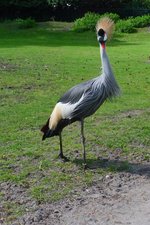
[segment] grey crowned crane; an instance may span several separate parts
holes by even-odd
[[[100,47],[100,53],[102,64],[102,74],[95,78],[77,85],[68,90],[58,101],[53,110],[46,124],[42,127],[41,131],[43,132],[43,136],[42,140],[54,136],[59,136],[60,144],[60,152],[59,157],[64,160],[67,160],[63,153],[62,142],[62,132],[63,128],[72,123],[76,121],[80,121],[81,125],[81,133],[83,148],[83,152],[84,168],[86,168],[86,153],[85,148],[84,125],[84,119],[89,116],[95,113],[95,112],[103,103],[107,99],[109,99],[118,95],[120,91],[119,87],[116,81],[108,58],[106,52],[106,41],[110,36],[114,27],[113,21],[108,18],[103,18],[97,22],[96,28],[97,34],[97,39],[99,43]]]

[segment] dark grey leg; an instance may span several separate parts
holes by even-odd
[[[84,130],[84,121],[82,118],[81,123],[81,135],[83,147],[83,158],[84,164],[83,162],[84,171],[87,167],[86,162],[86,157],[85,144]]]
[[[64,156],[63,152],[62,141],[62,136],[60,131],[59,135],[60,146],[60,150],[59,157],[61,159],[63,159],[64,162],[65,160],[65,162],[70,160],[66,159],[68,158]]]
[[[60,155],[59,153],[60,158],[63,158],[63,154],[62,141],[62,136],[60,131],[59,135],[60,147]]]

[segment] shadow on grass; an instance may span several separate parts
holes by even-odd
[[[87,159],[87,163],[88,169],[93,170],[97,169],[99,168],[104,169],[110,172],[128,172],[134,174],[144,175],[150,178],[150,164],[132,163],[131,163],[126,160],[125,161],[121,160],[110,160],[106,158],[104,159]],[[82,167],[83,161],[82,159],[76,159],[72,162],[75,163],[77,165]]]

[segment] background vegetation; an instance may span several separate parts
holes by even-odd
[[[121,32],[127,33],[131,33],[136,31],[136,28],[141,28],[150,25],[150,15],[146,15],[134,17],[130,17],[127,19],[120,19],[120,17],[118,14],[114,13],[106,13],[102,15],[89,12],[85,14],[84,17],[80,18],[75,20],[73,28],[74,30],[80,32],[80,31],[93,30],[94,32],[95,28],[95,25],[100,18],[105,16],[111,18],[116,24],[116,31]]]
[[[136,16],[150,13],[150,0],[119,0],[121,1],[115,0],[100,0],[102,1],[96,0],[40,0],[26,0],[28,1],[22,0],[23,1],[17,0],[5,0],[0,2],[0,20],[11,19],[22,18],[24,19],[30,17],[39,21],[52,20],[68,21],[72,21],[77,18],[83,17],[86,12],[93,12],[103,14],[107,12],[111,12],[119,14],[123,18],[131,16]]]

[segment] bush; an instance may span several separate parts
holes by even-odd
[[[28,18],[24,20],[25,19],[22,19],[18,18],[20,19],[16,19],[16,23],[18,27],[18,28],[23,29],[32,28],[36,26],[36,21],[34,19]]]
[[[133,24],[135,28],[140,28],[144,27],[148,25],[150,25],[150,15],[144,15],[142,16],[138,16],[134,18],[132,17],[133,18],[129,18],[132,23]]]
[[[77,31],[81,32],[79,31],[93,30],[95,27],[97,21],[100,17],[99,15],[94,13],[89,12],[85,14],[84,17],[80,18],[75,20],[73,28],[73,30]]]
[[[120,18],[118,14],[112,13],[106,13],[102,15],[89,12],[85,14],[84,17],[77,19],[74,23],[73,30],[80,32],[82,31],[93,30],[93,31],[95,30],[95,26],[98,20],[99,19],[106,16],[113,20],[116,24],[116,30],[119,32],[127,33],[131,33],[136,31],[136,28],[141,28],[149,25],[150,23],[150,15],[146,15],[140,16],[134,17],[136,18],[131,17],[126,20],[120,20]]]
[[[95,30],[95,26],[98,20],[102,17],[106,16],[110,18],[116,22],[119,20],[119,15],[111,13],[106,13],[102,15],[94,13],[89,12],[85,14],[84,17],[80,18],[76,20],[75,20],[73,28],[73,30],[80,32],[83,31],[91,30]]]
[[[136,31],[135,27],[134,26],[134,25],[130,19],[126,20],[119,20],[116,24],[116,29],[118,32],[127,33],[132,33]]]
[[[140,16],[134,17],[136,18],[131,17],[126,20],[119,20],[116,24],[116,30],[120,32],[127,33],[131,33],[136,31],[136,28],[141,28],[146,26],[150,24],[150,15],[142,15],[144,16]]]

